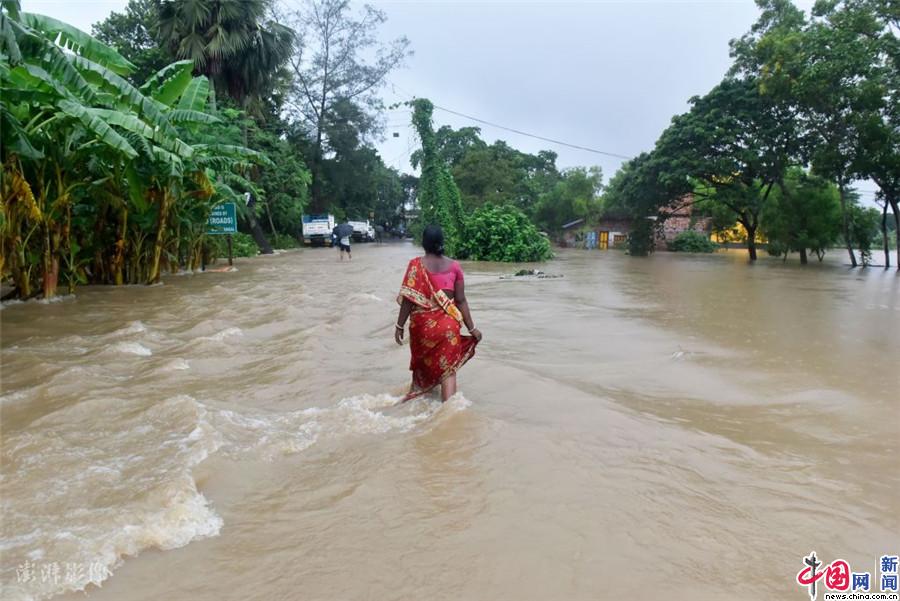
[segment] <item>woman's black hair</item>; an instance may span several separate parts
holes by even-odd
[[[423,231],[422,244],[424,250],[428,253],[440,256],[444,254],[444,239],[441,227],[437,225],[427,225]]]

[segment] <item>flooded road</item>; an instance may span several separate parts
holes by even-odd
[[[59,303],[6,305],[2,311],[2,598],[85,599],[71,590],[113,574],[86,592],[90,601],[259,599],[263,600],[566,599],[805,599],[794,579],[811,549],[826,562],[843,557],[854,569],[875,572],[877,555],[898,552],[900,480],[898,401],[900,342],[900,275],[878,269],[847,271],[834,256],[831,264],[803,267],[766,260],[750,267],[739,252],[697,257],[660,254],[646,261],[611,252],[563,251],[541,268],[564,278],[526,281],[498,279],[519,266],[464,263],[470,305],[485,342],[460,374],[460,394],[445,405],[429,398],[394,407],[408,381],[408,347],[393,343],[396,294],[406,261],[417,253],[410,244],[355,246],[353,263],[341,263],[329,248],[237,261],[238,272],[168,277],[160,287],[86,289]]]

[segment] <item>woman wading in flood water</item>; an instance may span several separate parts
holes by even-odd
[[[457,390],[456,372],[474,355],[475,347],[483,335],[474,325],[465,295],[463,273],[457,261],[444,257],[443,234],[440,226],[430,225],[425,228],[423,235],[424,256],[415,258],[409,262],[398,298],[400,308],[395,330],[395,341],[402,345],[405,323],[409,317],[412,385],[404,401],[426,393],[440,383],[442,401],[449,399]],[[469,336],[460,335],[463,323],[469,332]]]

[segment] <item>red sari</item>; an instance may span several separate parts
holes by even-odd
[[[420,258],[414,258],[409,264],[397,299],[399,304],[405,298],[414,305],[410,318],[410,337],[412,384],[405,400],[425,394],[439,384],[446,378],[456,373],[474,354],[477,341],[473,336],[461,336],[462,316],[454,301],[441,290],[435,290]]]

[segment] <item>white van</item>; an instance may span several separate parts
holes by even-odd
[[[319,245],[332,246],[332,231],[336,225],[334,215],[328,214],[319,214],[317,215],[302,215],[302,223],[303,241],[305,245]]]

